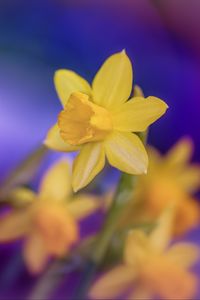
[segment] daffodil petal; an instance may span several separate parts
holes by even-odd
[[[32,274],[37,274],[43,271],[48,261],[48,253],[41,235],[36,232],[33,232],[27,239],[24,246],[24,250],[23,254],[25,262],[29,270]]]
[[[127,300],[151,300],[153,299],[153,295],[155,293],[151,291],[149,287],[145,287],[144,284],[138,285],[137,283],[137,287],[135,286],[132,292],[129,296]]]
[[[14,211],[0,218],[0,242],[12,241],[13,240],[23,237],[27,232],[30,228],[30,216],[27,211],[23,210],[19,210],[21,211]]]
[[[154,230],[153,230],[149,236],[149,240],[153,249],[158,253],[162,253],[166,249],[169,244],[171,240],[172,234],[172,228],[174,219],[174,215],[175,211],[174,212],[174,207],[169,207],[164,211],[157,221],[157,225]]]
[[[196,263],[200,256],[200,251],[199,247],[196,246],[191,243],[187,243],[181,242],[170,247],[166,254],[170,260],[179,265],[185,268],[189,268],[193,266]]]
[[[117,111],[113,112],[112,117],[113,125],[116,130],[128,132],[138,132],[145,131],[149,125],[154,122],[164,114],[168,106],[161,100],[155,97],[141,98],[143,97],[135,97],[120,106]]]
[[[136,85],[134,87],[133,93],[133,97],[144,97],[144,94],[140,86]]]
[[[45,174],[40,185],[39,194],[40,199],[48,200],[52,199],[54,201],[60,201],[67,200],[72,191],[71,184],[71,168],[67,160],[62,158],[58,160],[55,164],[48,169]]]
[[[159,167],[162,163],[162,157],[158,150],[156,148],[148,146],[147,151],[149,159],[149,163],[148,172],[149,174],[153,172],[158,172]]]
[[[190,160],[193,153],[193,143],[191,139],[187,138],[182,138],[169,150],[165,159],[165,162],[167,166],[173,168],[184,165]]]
[[[110,164],[120,170],[127,173],[132,174],[139,174],[146,173],[147,170],[148,160],[147,154],[143,144],[137,135],[131,133],[127,133],[113,132],[107,139],[105,142],[105,147],[106,155]]]
[[[102,170],[105,164],[105,155],[102,143],[88,143],[83,146],[80,152],[76,158],[73,165],[72,184],[73,188],[75,192],[84,187],[91,182],[94,177]]]
[[[86,94],[91,95],[91,89],[89,83],[84,79],[80,76],[74,72],[70,70],[69,70],[62,69],[55,72],[54,81],[55,87],[60,100],[63,106],[67,103],[67,101],[72,93],[75,92],[81,92]]]
[[[104,63],[98,72],[95,77],[92,85],[93,91],[93,99],[95,103],[99,105],[104,107],[109,108],[115,107],[125,102],[129,97],[131,92],[132,86],[132,66],[130,61],[124,50],[121,52],[113,55],[108,58]]]
[[[91,196],[86,194],[82,194],[75,197],[74,198],[70,203],[69,201],[68,208],[69,212],[72,214],[75,219],[80,219],[85,217],[92,213],[100,207],[100,201],[98,201],[97,197]]]
[[[34,192],[27,188],[23,187],[19,187],[10,192],[10,193],[8,197],[8,201],[14,205],[16,207],[22,207],[32,203],[34,200],[36,196],[36,194]]]
[[[95,282],[91,289],[89,293],[89,296],[93,299],[114,299],[125,291],[126,291],[127,288],[133,284],[135,277],[135,271],[130,267],[125,265],[121,265],[116,267],[101,277],[100,278],[100,279]]]
[[[49,148],[56,151],[65,152],[69,152],[76,151],[81,148],[77,146],[73,146],[67,143],[61,138],[60,134],[60,130],[57,124],[56,124],[52,127],[51,127],[47,134],[46,138],[44,142],[45,145]]]
[[[124,260],[128,265],[132,265],[133,269],[137,269],[141,267],[145,262],[147,258],[150,253],[150,248],[148,238],[144,233],[143,231],[139,230],[133,230],[129,232],[129,233],[126,240],[124,254]]]
[[[200,165],[194,164],[191,165],[186,167],[182,170],[177,178],[177,180],[179,183],[183,188],[185,190],[190,193],[194,193],[195,192],[199,189],[200,185]]]

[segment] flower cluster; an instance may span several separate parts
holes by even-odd
[[[120,297],[131,299],[189,299],[194,298],[197,288],[197,276],[188,269],[198,260],[198,247],[194,244],[183,242],[172,244],[174,237],[183,237],[183,234],[198,226],[200,214],[199,207],[195,194],[200,187],[200,166],[189,162],[192,155],[192,142],[185,138],[181,140],[163,157],[156,149],[145,145],[149,126],[162,116],[168,108],[167,104],[159,98],[152,96],[145,98],[142,91],[137,85],[133,85],[133,74],[131,62],[124,50],[108,58],[97,73],[91,85],[79,75],[70,70],[58,70],[55,74],[55,87],[62,105],[56,124],[47,133],[44,143],[45,147],[60,152],[78,152],[71,166],[67,158],[61,158],[46,171],[36,192],[20,184],[26,173],[24,168],[30,168],[35,163],[24,165],[20,178],[20,169],[15,174],[20,180],[14,180],[14,189],[2,194],[8,209],[0,215],[0,242],[3,243],[21,239],[23,248],[23,257],[28,269],[32,273],[42,273],[51,259],[67,258],[69,262],[72,254],[86,261],[86,272],[92,272],[82,276],[83,280],[74,299],[85,299],[84,291],[90,286],[89,296],[93,299],[116,299]],[[112,166],[121,171],[121,178],[114,188],[105,193],[95,194],[95,187],[90,186],[90,190],[78,191],[88,185],[104,167],[107,161]],[[86,242],[81,236],[81,220],[99,210],[106,215],[101,231],[88,238]],[[106,273],[94,282],[93,278],[99,265]]]

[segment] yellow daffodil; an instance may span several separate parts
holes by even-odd
[[[156,228],[147,237],[142,230],[134,230],[129,233],[125,246],[124,257],[124,263],[119,265],[96,281],[91,290],[90,295],[92,299],[115,299],[122,295],[128,294],[127,299],[134,300],[145,299],[154,299],[154,298],[170,300],[179,299],[191,299],[195,296],[197,285],[197,278],[188,270],[196,261],[199,254],[199,250],[195,245],[188,243],[178,243],[169,247],[171,230],[171,221],[168,214],[164,214],[160,219]]]
[[[148,174],[139,178],[139,188],[137,196],[142,201],[142,209],[141,213],[144,219],[158,216],[170,203],[176,205],[176,215],[174,227],[174,233],[177,235],[182,234],[188,230],[198,225],[200,218],[200,214],[198,202],[192,197],[192,194],[197,191],[200,186],[200,166],[196,164],[189,164],[192,154],[193,147],[191,140],[185,138],[181,140],[163,157],[154,149],[149,149],[149,165]]]
[[[70,249],[79,239],[79,230],[78,221],[92,212],[97,209],[98,203],[94,197],[84,194],[76,196],[72,196],[71,183],[71,177],[69,164],[65,159],[61,159],[47,171],[41,182],[38,194],[33,193],[32,191],[21,188],[13,192],[13,196],[16,200],[19,208],[19,203],[23,204],[23,208],[14,209],[4,216],[0,218],[0,242],[8,242],[20,238],[24,238],[24,258],[28,268],[33,273],[37,273],[43,270],[47,262],[49,257],[60,257],[67,254]]]
[[[57,124],[50,129],[46,138],[45,143],[49,148],[60,151],[80,151],[74,162],[73,167],[72,184],[74,191],[76,191],[87,185],[103,168],[105,164],[105,158],[107,158],[110,164],[124,172],[132,174],[139,174],[146,173],[148,161],[148,158],[144,147],[138,136],[132,132],[138,132],[145,131],[147,127],[164,114],[168,106],[161,100],[155,97],[147,97],[137,96],[127,101],[130,96],[132,88],[132,65],[125,51],[110,56],[102,66],[96,75],[91,87],[87,81],[75,73],[69,70],[58,70],[55,75],[55,86],[62,105],[63,109],[59,115]]]

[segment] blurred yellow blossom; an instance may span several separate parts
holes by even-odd
[[[198,190],[200,186],[200,166],[196,164],[189,164],[193,151],[193,145],[191,140],[183,138],[163,157],[154,149],[149,149],[149,160],[150,160],[148,172],[147,176],[141,176],[139,182],[139,188],[138,195],[143,201],[143,211],[142,213],[144,218],[158,216],[168,205],[172,204],[176,205],[176,215],[174,227],[174,233],[177,235],[182,234],[193,227],[198,225],[200,218],[200,212],[198,203],[191,195]]]
[[[93,212],[98,206],[98,201],[93,197],[85,194],[73,196],[71,188],[71,171],[67,160],[61,159],[52,166],[45,174],[41,182],[38,195],[27,189],[19,188],[11,194],[17,203],[18,209],[14,209],[0,218],[0,242],[8,242],[20,238],[24,238],[24,248],[23,252],[25,261],[30,272],[35,273],[41,272],[45,267],[49,257],[61,257],[67,254],[73,244],[77,242],[79,238],[79,229],[78,220]],[[20,203],[24,205],[20,210]]]
[[[195,295],[197,284],[197,277],[188,270],[196,261],[199,255],[199,250],[195,245],[188,243],[177,243],[169,247],[171,231],[171,213],[167,212],[162,215],[159,220],[157,226],[147,237],[142,230],[134,230],[129,233],[126,241],[124,253],[124,260],[123,264],[119,265],[98,279],[91,289],[90,294],[91,298],[96,299],[114,299],[122,295],[128,294],[127,298],[132,300],[145,299],[154,299],[155,296],[161,299],[192,299]]]
[[[110,164],[124,172],[132,174],[139,174],[146,173],[148,161],[146,151],[140,139],[134,132],[138,132],[145,131],[147,127],[155,121],[165,113],[167,106],[162,100],[151,96],[146,98],[142,97],[140,92],[136,93],[137,96],[127,101],[130,96],[132,88],[132,65],[124,50],[109,57],[102,66],[96,75],[94,79],[91,87],[88,82],[75,73],[69,70],[58,70],[55,75],[55,86],[59,97],[64,108],[58,116],[58,123],[50,129],[45,140],[45,144],[50,148],[60,151],[80,151],[74,162],[73,167],[72,184],[74,191],[76,191],[87,185],[103,168],[105,164],[105,158],[107,158]]]

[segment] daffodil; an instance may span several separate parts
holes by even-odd
[[[93,197],[85,194],[73,196],[71,186],[71,171],[67,160],[61,159],[47,171],[42,180],[37,194],[29,190],[20,188],[12,193],[17,203],[18,209],[13,209],[4,216],[0,218],[0,242],[8,242],[16,239],[23,238],[24,242],[23,252],[25,261],[30,272],[35,273],[41,272],[47,264],[49,257],[61,257],[67,254],[71,248],[79,239],[79,228],[78,221],[92,212],[98,207],[98,201]],[[23,207],[20,210],[20,204]]]
[[[133,76],[131,63],[125,51],[110,56],[102,66],[96,75],[91,87],[87,81],[72,71],[68,70],[58,70],[55,74],[55,86],[63,108],[58,117],[58,122],[49,131],[46,138],[45,143],[48,147],[58,151],[70,152],[71,151],[79,151],[73,165],[72,185],[75,192],[76,191],[87,185],[104,167],[106,158],[111,165],[126,173],[133,174],[139,174],[146,173],[147,169],[148,159],[146,151],[140,139],[135,133],[145,131],[147,127],[164,114],[168,106],[162,100],[151,96],[146,98],[139,96],[129,99],[131,93]]]
[[[140,176],[138,183],[138,189],[136,197],[141,201],[141,215],[145,220],[157,217],[165,208],[171,204],[176,205],[176,215],[174,227],[174,233],[177,235],[183,234],[190,229],[198,225],[200,218],[200,212],[198,203],[192,195],[200,188],[200,166],[196,164],[191,164],[190,161],[193,151],[193,146],[191,140],[183,137],[163,158],[156,150],[152,148],[149,149],[149,163],[148,174],[145,176]]]
[[[163,299],[167,300],[182,299],[192,299],[195,295],[197,287],[197,277],[188,270],[196,261],[199,255],[199,249],[193,244],[181,242],[173,245],[169,247],[171,231],[171,221],[168,214],[164,214],[160,219],[156,228],[147,236],[144,232],[139,230],[134,230],[129,233],[126,241],[124,253],[124,260],[122,264],[117,266],[113,269],[98,279],[91,289],[90,293],[91,299],[116,299],[120,296],[128,295],[127,299],[133,300],[146,299]]]

